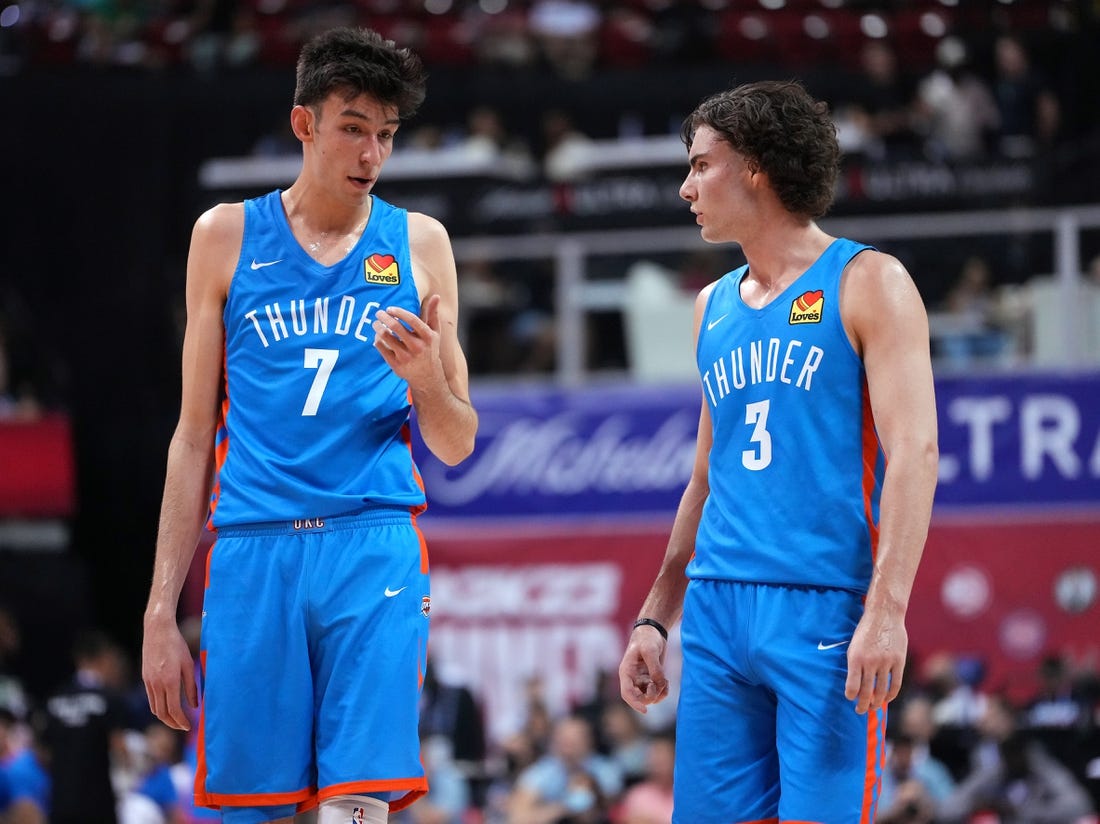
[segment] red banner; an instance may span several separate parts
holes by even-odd
[[[64,415],[51,415],[31,422],[0,421],[0,517],[25,518],[64,517],[72,514],[75,506],[75,474],[70,423]]]
[[[431,653],[442,675],[469,685],[484,704],[490,736],[498,740],[522,724],[527,681],[538,678],[551,711],[561,712],[592,697],[600,673],[616,671],[629,628],[656,574],[663,554],[669,523],[652,523],[641,528],[621,524],[548,526],[544,522],[535,527],[479,532],[451,529],[428,532],[433,587]],[[938,522],[933,525],[911,601],[907,625],[918,678],[921,660],[940,650],[983,660],[986,670],[984,689],[1006,688],[1019,699],[1034,694],[1038,663],[1047,652],[1060,652],[1080,660],[1100,657],[1096,596],[1100,518],[1062,521],[1049,518],[1030,522]],[[674,675],[678,666],[678,648],[673,644],[671,665]]]

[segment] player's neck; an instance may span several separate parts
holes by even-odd
[[[763,294],[773,296],[786,288],[815,262],[834,239],[812,222],[795,224],[769,223],[753,235],[752,239],[741,245],[749,265],[748,278],[757,284]]]
[[[292,226],[309,234],[334,236],[360,233],[369,219],[372,210],[373,198],[368,195],[360,202],[345,202],[334,198],[320,187],[298,181],[282,194],[282,202],[287,217]]]

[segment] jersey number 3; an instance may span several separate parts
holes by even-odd
[[[771,435],[767,430],[767,421],[770,404],[770,399],[747,404],[745,423],[754,427],[749,441],[757,445],[752,449],[742,451],[742,463],[745,468],[756,471],[762,470],[770,464],[772,457],[772,448]]]
[[[339,355],[339,350],[333,349],[306,348],[304,356],[304,368],[317,370],[301,413],[302,416],[316,416],[326,387]]]

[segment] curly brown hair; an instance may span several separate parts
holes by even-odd
[[[825,102],[814,99],[799,81],[764,81],[741,85],[708,97],[684,120],[680,135],[689,150],[698,127],[709,126],[749,161],[750,166],[767,174],[780,201],[791,213],[817,219],[827,212],[834,199],[840,154],[835,127]]]
[[[298,59],[294,104],[315,107],[334,92],[342,92],[348,101],[367,93],[384,105],[396,107],[402,120],[411,117],[423,102],[426,92],[426,75],[421,58],[408,49],[399,47],[370,28],[338,27],[315,36],[304,45]]]

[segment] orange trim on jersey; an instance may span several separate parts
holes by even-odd
[[[314,796],[312,789],[308,788],[292,792],[278,793],[237,794],[223,793],[207,793],[196,788],[195,801],[199,806],[219,808],[225,806],[247,807],[264,806],[271,806],[306,803]]]
[[[417,522],[417,517],[420,513],[414,507],[411,516],[411,524],[418,538],[420,550],[420,572],[426,575],[429,571],[429,556],[426,538],[419,526]]]
[[[389,802],[390,811],[395,812],[407,807],[426,794],[428,787],[427,778],[422,777],[405,779],[385,779],[347,782],[326,787],[318,793],[319,802],[341,795],[353,795],[374,792],[402,790],[409,790],[406,794]]]
[[[227,422],[230,406],[228,383],[228,368],[227,363],[228,353],[227,346],[223,343],[223,369],[224,393],[221,404],[219,429],[225,429],[226,435],[221,442],[215,445],[215,457],[214,480],[209,508],[207,527],[213,531],[213,519],[220,496],[221,489],[220,484],[221,471],[225,463],[229,447],[229,440]]]
[[[880,449],[870,402],[869,389],[866,380],[864,378],[862,390],[862,438],[863,470],[862,486],[865,517],[870,535],[871,559],[872,564],[877,560],[879,529],[878,524],[873,520],[872,502],[875,486],[875,469]]]
[[[207,771],[204,742],[205,702],[200,700],[200,711],[199,715],[196,745],[196,770],[194,780],[194,791],[196,798],[203,792]],[[201,650],[199,654],[200,666],[204,683],[206,678],[206,664],[207,654],[206,650]]]
[[[868,711],[867,750],[863,797],[861,807],[860,824],[871,824],[879,795],[881,780],[881,772],[879,768],[884,761],[884,744],[883,737],[880,733],[880,720],[886,709],[885,702],[881,707]]]

